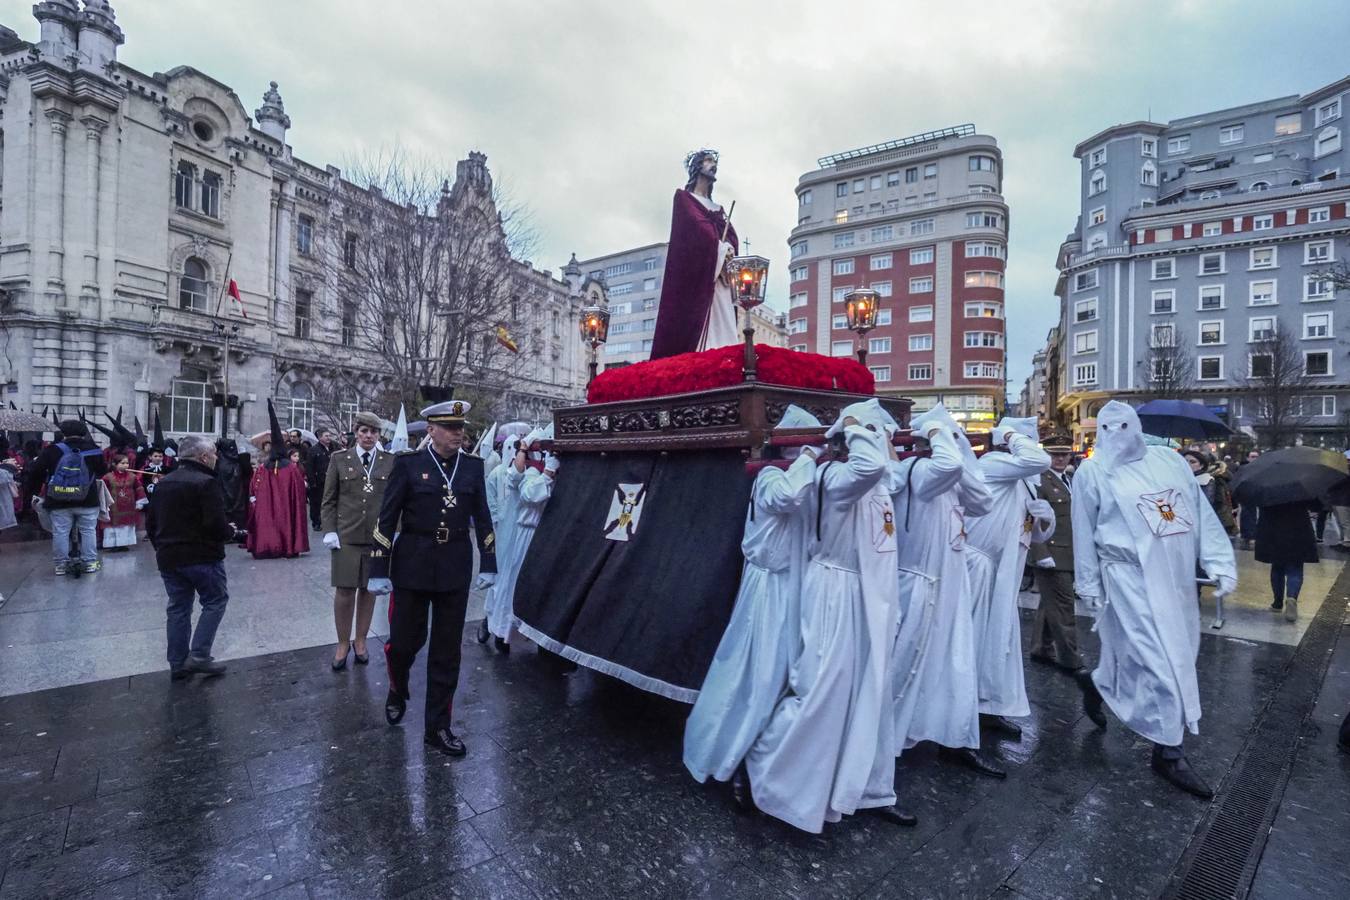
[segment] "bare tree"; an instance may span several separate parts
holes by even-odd
[[[1297,431],[1307,423],[1303,400],[1310,392],[1313,382],[1306,372],[1304,356],[1298,341],[1290,332],[1280,330],[1251,347],[1251,372],[1246,380],[1250,401],[1255,404],[1254,424],[1259,438],[1267,448],[1274,449],[1292,444]]]
[[[1185,399],[1194,389],[1196,370],[1195,358],[1177,337],[1174,331],[1164,331],[1154,336],[1143,359],[1137,363],[1144,387],[1143,395],[1150,399]]]
[[[1314,272],[1314,276],[1329,281],[1333,292],[1350,291],[1350,262],[1342,261]]]
[[[420,385],[455,385],[462,393],[490,389],[510,379],[518,358],[498,340],[498,327],[509,330],[514,314],[517,259],[526,254],[534,239],[526,214],[493,186],[484,155],[472,152],[453,174],[431,163],[418,162],[397,151],[366,158],[350,165],[332,205],[323,242],[324,264],[342,318],[343,342],[375,354],[387,374],[391,405],[418,403]]]

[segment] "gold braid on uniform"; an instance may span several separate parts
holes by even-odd
[[[385,537],[380,530],[379,526],[377,524],[372,532],[372,536],[376,543],[387,550],[392,548],[392,543],[389,538]]]
[[[492,549],[495,543],[495,531],[489,533],[484,539],[483,541],[485,549],[490,550]]]

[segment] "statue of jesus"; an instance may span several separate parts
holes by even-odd
[[[711,199],[717,174],[718,152],[705,148],[689,154],[686,159],[688,179],[685,187],[675,192],[669,243],[650,360],[689,352],[740,343],[727,261],[738,253],[738,239],[721,206]]]

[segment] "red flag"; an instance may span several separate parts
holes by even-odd
[[[248,319],[240,293],[235,280],[229,280],[228,293],[232,299],[235,310],[244,318]]]

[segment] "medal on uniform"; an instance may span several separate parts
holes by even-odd
[[[434,461],[438,472],[442,475],[445,485],[445,495],[442,499],[443,510],[448,510],[456,506],[457,498],[453,490],[452,484],[457,471],[460,459],[460,453],[456,454],[455,464],[451,472],[447,475],[441,462],[429,444],[426,449]],[[424,472],[423,477],[427,477]]]
[[[443,500],[443,508],[448,509],[455,507],[457,500],[455,495],[447,484],[446,494]]]
[[[363,466],[364,480],[362,487],[362,493],[373,493],[374,489],[371,477],[373,469],[378,453],[378,447],[371,456],[369,465]]]

